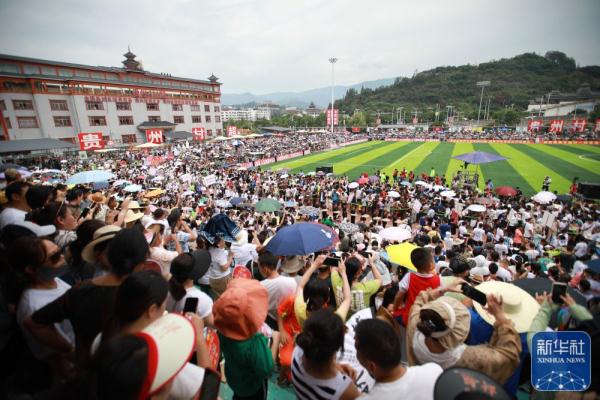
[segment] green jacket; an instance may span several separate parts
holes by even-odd
[[[229,385],[237,396],[250,396],[258,391],[265,380],[268,379],[272,372],[274,367],[272,355],[268,345],[267,340],[263,335],[258,333],[249,339],[243,341],[239,341],[228,338],[219,333],[220,346],[225,359],[225,374]]]

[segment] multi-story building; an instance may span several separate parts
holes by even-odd
[[[271,112],[270,108],[266,107],[259,107],[255,109],[251,108],[241,109],[224,109],[222,112],[222,120],[225,121],[255,121],[261,119],[271,120]]]
[[[306,110],[306,114],[314,118],[319,116],[324,111],[321,109],[316,107],[314,103],[315,102],[311,102],[309,106]]]
[[[134,54],[129,51],[124,55],[123,67],[99,67],[6,55],[0,55],[0,135],[4,140],[46,138],[58,139],[76,143],[78,132],[101,132],[106,142],[121,143],[142,143],[146,141],[145,130],[160,128],[169,131],[190,131],[195,127],[204,127],[209,137],[222,135],[221,107],[220,102],[221,93],[218,78],[212,75],[206,80],[200,80],[176,77],[163,73],[152,73],[144,70]]]

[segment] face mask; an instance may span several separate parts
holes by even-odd
[[[41,281],[46,282],[54,280],[56,278],[63,276],[67,271],[67,266],[65,265],[58,268],[56,268],[45,266],[40,267],[37,271],[37,278]]]

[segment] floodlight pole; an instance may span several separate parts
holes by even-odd
[[[331,64],[332,68],[332,76],[331,97],[331,112],[330,116],[331,120],[331,131],[333,134],[334,130],[334,66],[338,59],[334,57],[333,57],[328,60]]]
[[[477,126],[479,126],[481,109],[482,105],[482,101],[485,87],[490,85],[492,83],[489,81],[480,81],[476,83],[477,86],[481,86],[482,90],[481,91],[479,107],[478,114],[477,122]]]

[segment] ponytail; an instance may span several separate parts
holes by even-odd
[[[186,292],[186,291],[182,283],[173,276],[170,277],[168,284],[168,288],[169,292],[173,298],[176,302],[180,300],[185,296]]]

